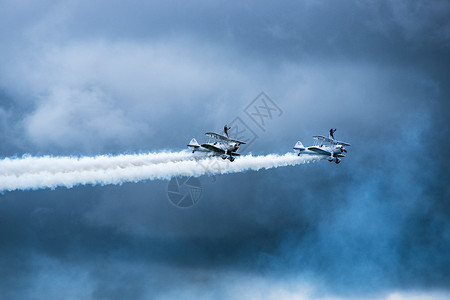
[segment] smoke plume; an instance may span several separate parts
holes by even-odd
[[[179,152],[170,152],[108,156],[104,155],[91,157],[55,157],[47,156],[39,157],[25,156],[21,158],[7,158],[0,160],[0,191],[7,191],[63,187],[70,188],[79,185],[98,185],[119,184],[149,180],[166,180],[176,176],[195,176],[235,173],[251,170],[255,171],[286,166],[294,166],[299,164],[313,162],[322,158],[317,156],[300,157],[292,153],[281,155],[272,154],[261,156],[254,156],[250,155],[239,157],[233,162],[216,157],[201,157],[185,151]]]

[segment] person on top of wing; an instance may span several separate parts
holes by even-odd
[[[230,131],[231,127],[228,127],[226,124],[224,127],[224,133],[225,133],[227,137],[229,137],[228,132],[229,129]]]
[[[334,134],[336,131],[336,129],[332,129],[334,128],[330,129],[329,133],[330,139],[331,137],[334,141],[335,137],[334,139]]]

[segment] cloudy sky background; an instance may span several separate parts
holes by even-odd
[[[351,142],[349,157],[338,166],[326,162],[274,170],[201,178],[203,194],[199,204],[187,210],[174,207],[166,198],[167,181],[97,187],[1,193],[0,199],[0,293],[7,299],[117,299],[228,298],[345,299],[448,299],[450,292],[450,220],[449,163],[444,154],[449,146],[450,48],[450,4],[446,1],[312,1],[258,2],[254,1],[158,1],[0,1],[0,156],[43,155],[82,155],[130,153],[160,150],[181,150],[193,136],[200,140],[204,131],[219,130],[236,117],[242,117],[259,137],[246,151],[254,154],[285,153],[300,139],[307,146],[314,134],[326,134],[330,127],[337,127],[336,137]],[[284,114],[268,123],[264,132],[247,118],[243,110],[262,90],[282,108]]]

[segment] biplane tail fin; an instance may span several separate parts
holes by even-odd
[[[295,150],[302,151],[306,149],[302,143],[300,142],[302,141],[298,141],[295,145],[293,149]]]
[[[196,149],[200,147],[199,143],[197,142],[195,138],[192,138],[188,145],[186,145],[190,148]]]

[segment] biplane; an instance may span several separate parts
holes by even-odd
[[[293,149],[298,153],[298,156],[305,155],[313,155],[326,157],[328,161],[333,162],[333,161],[337,164],[339,164],[342,158],[346,155],[342,153],[348,153],[344,146],[352,146],[348,143],[336,140],[330,137],[318,136],[312,136],[315,141],[313,146],[305,147],[299,140],[295,145]]]
[[[239,141],[217,133],[212,132],[208,132],[204,134],[209,137],[208,142],[200,145],[194,137],[187,146],[188,148],[192,150],[192,153],[199,152],[205,152],[210,154],[213,156],[218,156],[225,160],[225,159],[229,159],[232,163],[234,161],[236,156],[241,156],[237,152],[241,144],[245,144],[245,142]]]

